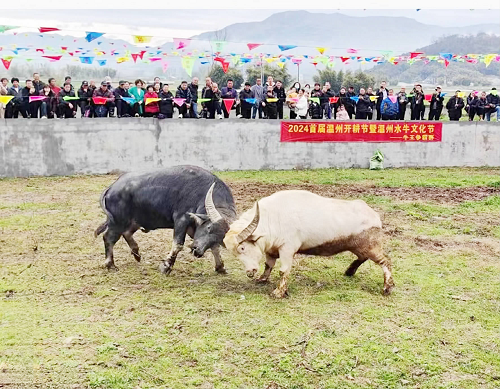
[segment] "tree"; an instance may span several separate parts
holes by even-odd
[[[375,78],[361,71],[358,71],[354,74],[349,71],[345,74],[344,81],[344,86],[346,87],[353,86],[355,91],[358,92],[360,88],[366,88],[375,86]]]
[[[234,84],[234,88],[239,89],[244,81],[243,76],[240,70],[231,66],[225,74],[221,66],[215,64],[210,71],[208,75],[212,80],[218,84],[220,88],[227,85],[227,80],[232,79]]]
[[[268,76],[272,76],[275,81],[278,80],[282,81],[284,88],[288,87],[291,83],[292,77],[289,73],[286,65],[282,68],[268,64],[264,64],[263,71],[264,77],[263,84],[265,83]],[[256,83],[256,79],[261,77],[261,66],[251,66],[246,69],[247,76],[246,80],[253,85]]]
[[[328,68],[323,69],[325,70],[316,69],[318,73],[318,74],[313,76],[313,80],[314,82],[318,82],[322,85],[323,85],[327,82],[329,82],[331,86],[334,90],[338,90],[341,88],[336,88],[337,80],[337,74],[335,70]]]

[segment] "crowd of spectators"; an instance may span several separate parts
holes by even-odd
[[[247,81],[241,90],[237,91],[232,80],[228,80],[226,85],[221,88],[208,77],[200,91],[198,78],[194,77],[190,83],[184,81],[173,91],[157,77],[150,86],[138,78],[133,84],[123,80],[114,89],[108,76],[98,85],[93,81],[83,81],[77,90],[73,85],[70,76],[66,77],[62,86],[58,86],[55,78],[50,78],[46,84],[41,81],[39,73],[35,73],[32,80],[26,80],[22,87],[18,78],[7,79],[2,77],[0,84],[0,95],[13,96],[8,103],[0,103],[0,118],[16,118],[20,115],[25,118],[77,118],[79,108],[81,117],[145,117],[172,118],[176,110],[179,118],[197,118],[216,119],[228,118],[233,109],[237,117],[247,119],[283,119],[286,107],[289,119],[382,120],[404,120],[408,108],[410,120],[439,120],[445,106],[450,120],[459,120],[464,113],[472,121],[476,115],[482,120],[490,120],[493,112],[499,119],[500,111],[500,101],[495,87],[489,93],[472,91],[466,99],[459,90],[446,102],[440,85],[431,94],[425,95],[421,84],[416,84],[408,93],[403,86],[399,91],[387,88],[385,80],[375,92],[372,87],[362,88],[356,92],[352,86],[342,88],[337,92],[332,90],[329,83],[300,86],[299,81],[286,91],[282,82],[269,76],[264,84],[259,78],[253,86]],[[428,117],[424,116],[428,106]]]

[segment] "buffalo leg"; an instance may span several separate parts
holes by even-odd
[[[214,257],[215,265],[215,271],[220,274],[227,274],[227,272],[225,268],[224,269],[224,264],[221,258],[220,252],[220,248],[218,245],[211,248],[212,253]]]
[[[139,247],[137,243],[133,237],[133,235],[139,228],[140,227],[135,224],[133,224],[129,229],[122,234],[123,237],[129,246],[131,250],[131,254],[133,255],[137,262],[141,262],[141,256],[139,253]]]
[[[394,281],[392,277],[392,265],[391,261],[383,252],[381,248],[372,249],[369,258],[379,265],[380,265],[383,271],[384,275],[384,285],[383,294],[388,295],[391,293],[394,286]]]
[[[267,255],[265,265],[265,269],[261,276],[256,279],[257,284],[258,283],[263,283],[267,282],[270,275],[274,267],[276,262],[276,258],[273,258]]]
[[[363,258],[359,256],[358,255],[358,259],[354,260],[346,271],[345,274],[347,276],[354,276],[354,275],[358,269],[367,259],[368,258]]]
[[[105,265],[108,269],[118,269],[114,263],[113,252],[113,248],[116,243],[119,239],[121,237],[122,233],[118,231],[113,229],[112,227],[108,227],[108,229],[103,236],[104,243],[105,249],[106,260]]]
[[[189,219],[186,217],[179,219],[179,220],[174,227],[174,231],[173,236],[174,236],[172,248],[170,252],[165,261],[160,264],[160,271],[166,275],[170,274],[175,263],[178,253],[183,249],[188,226],[189,226]]]
[[[281,277],[280,281],[276,289],[271,293],[272,297],[278,298],[282,298],[288,295],[288,286],[287,286],[289,274],[290,274],[293,263],[294,251],[284,250],[280,249],[279,254],[281,261],[280,275]]]

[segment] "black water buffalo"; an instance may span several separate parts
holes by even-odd
[[[166,274],[170,274],[178,253],[182,250],[187,234],[194,239],[191,250],[196,257],[202,257],[207,249],[211,249],[215,260],[215,270],[219,273],[226,273],[224,265],[221,259],[219,250],[229,226],[236,218],[236,210],[232,193],[226,184],[210,172],[195,166],[177,166],[169,168],[145,172],[127,173],[121,176],[101,194],[100,204],[108,218],[95,232],[95,237],[103,232],[106,260],[105,264],[108,269],[116,268],[113,258],[113,247],[122,235],[128,244],[134,257],[139,262],[141,258],[137,242],[133,239],[133,235],[139,228],[144,232],[161,228],[173,229],[173,244],[170,253],[160,266],[160,270]]]

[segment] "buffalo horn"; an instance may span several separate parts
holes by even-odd
[[[258,202],[256,202],[256,209],[254,218],[246,228],[238,234],[237,238],[238,244],[239,244],[248,239],[253,233],[256,229],[258,225],[260,217],[260,214]]]
[[[213,190],[215,185],[215,181],[209,189],[206,195],[205,202],[205,206],[207,214],[209,218],[212,223],[215,223],[222,219],[222,217],[215,207],[213,200]]]

